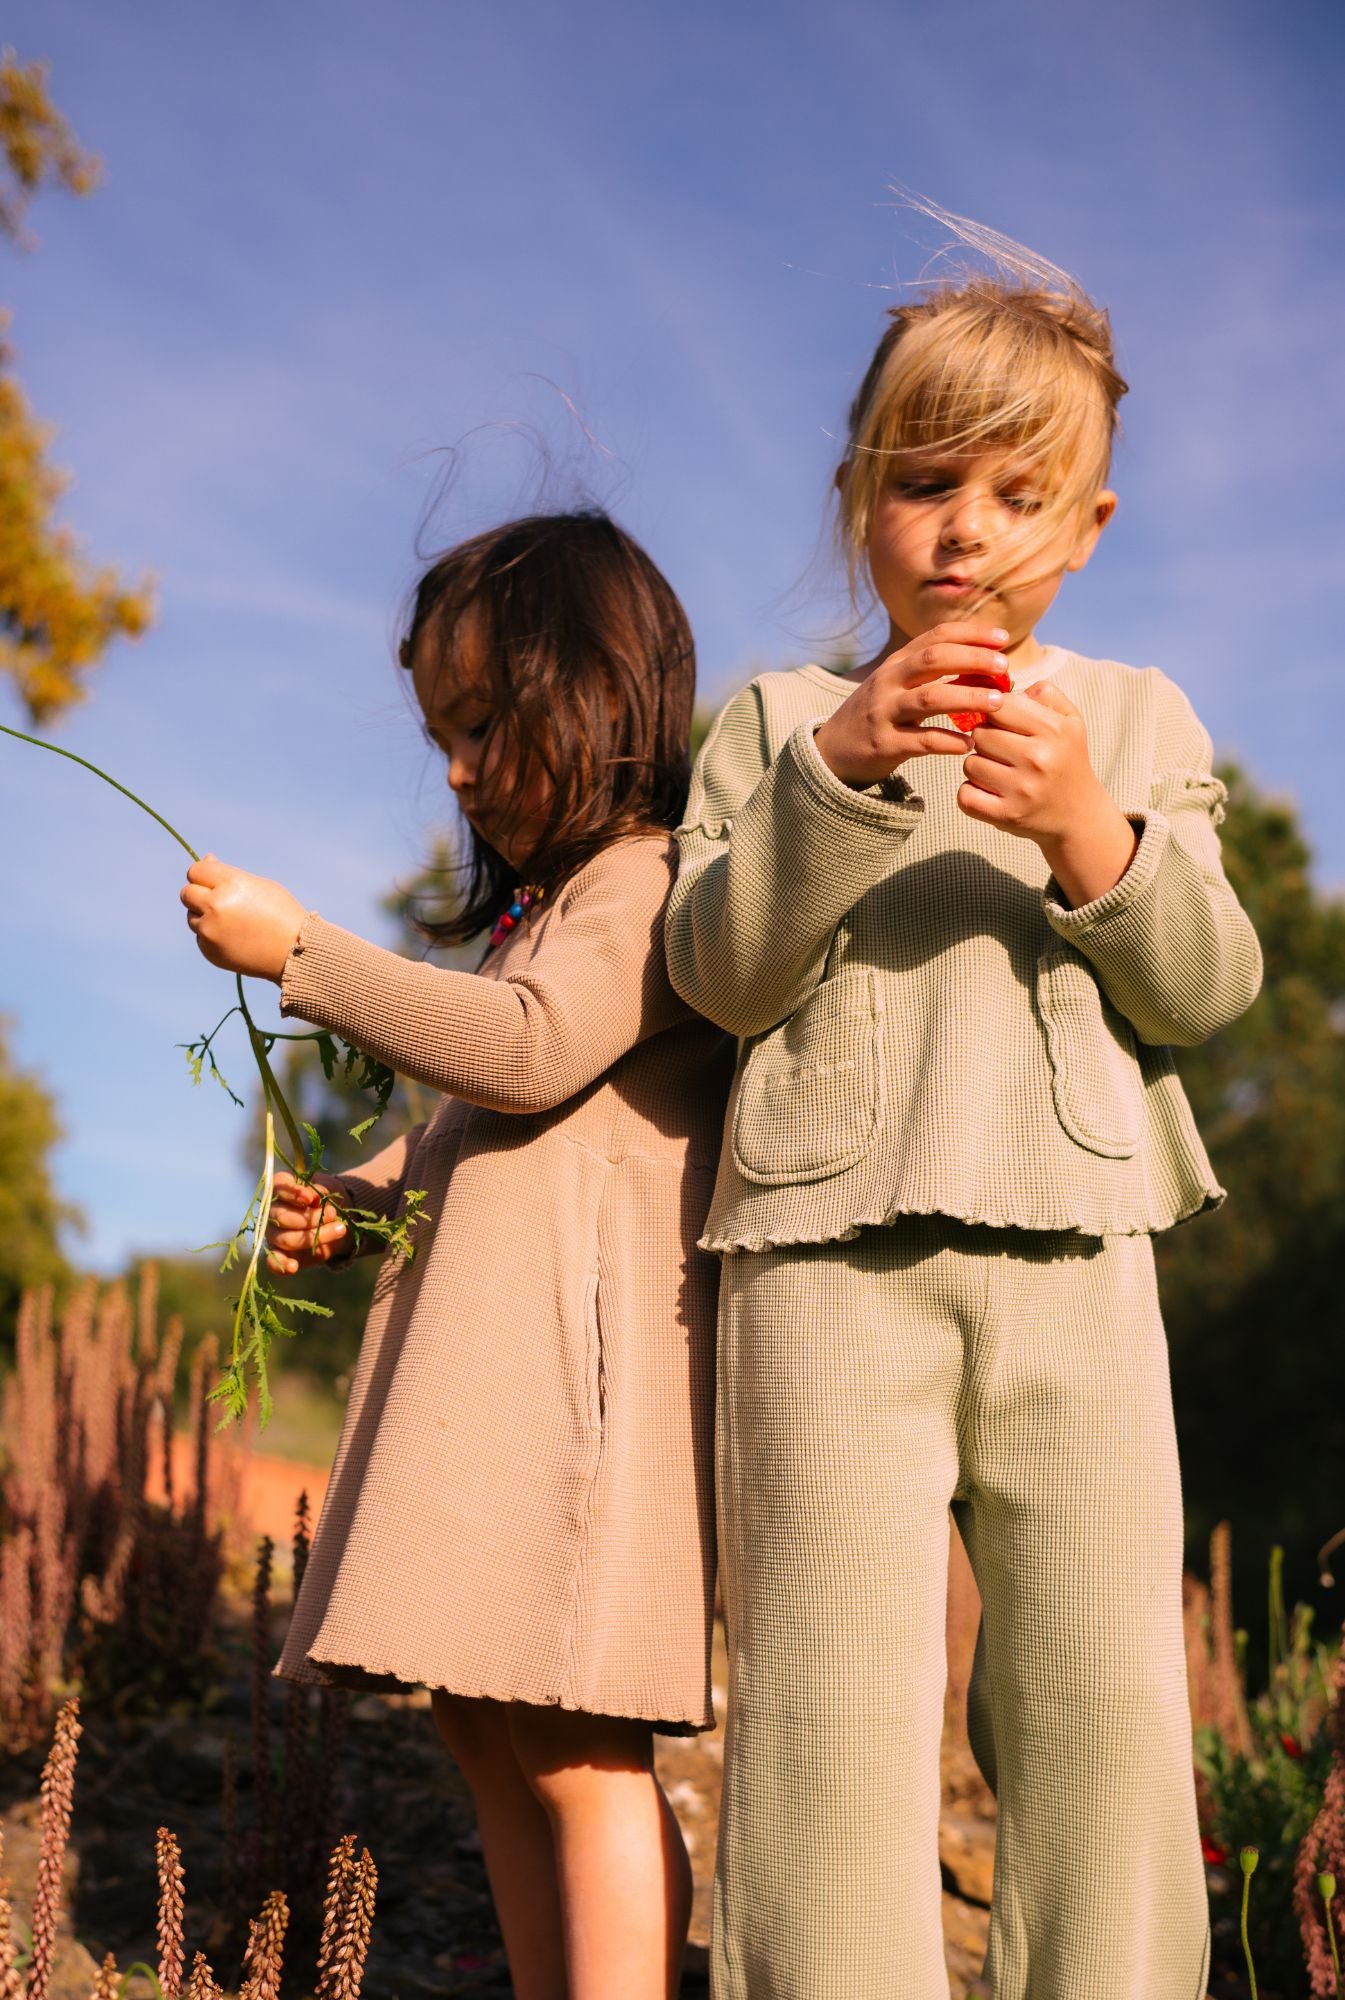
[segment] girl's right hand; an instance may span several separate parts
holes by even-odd
[[[965,686],[957,686],[952,676],[1007,671],[1005,656],[998,650],[1010,636],[1001,628],[982,628],[969,622],[949,622],[930,628],[882,661],[815,733],[818,754],[837,777],[849,785],[866,786],[884,779],[911,757],[941,753],[967,756],[973,747],[971,738],[954,729],[920,727],[929,717],[967,711],[970,699]],[[996,690],[976,688],[974,707],[992,713],[1005,698]]]
[[[273,1199],[266,1234],[268,1270],[287,1275],[306,1267],[324,1264],[346,1253],[349,1246],[349,1232],[334,1203],[341,1189],[338,1177],[318,1173],[311,1182],[300,1182],[291,1174],[280,1170],[275,1174]]]

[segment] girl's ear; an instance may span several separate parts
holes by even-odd
[[[1092,511],[1092,519],[1084,530],[1065,566],[1067,572],[1076,573],[1085,567],[1094,550],[1103,530],[1114,514],[1117,504],[1117,495],[1109,489],[1103,489],[1097,494]]]

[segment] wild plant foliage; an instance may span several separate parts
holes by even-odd
[[[48,2000],[58,1947],[64,1861],[73,1812],[80,1723],[78,1700],[71,1697],[61,1709],[41,1782],[40,1849],[29,1946],[25,1953],[17,1945],[21,1933],[3,1876],[3,1825],[0,1829],[0,1995],[5,2000]],[[106,1955],[95,1977],[90,2000],[119,2000],[132,1973],[142,1974],[159,2000],[223,2000],[223,1989],[204,1953],[196,1950],[186,1984],[185,1873],[177,1837],[166,1826],[159,1828],[154,1848],[158,1890],[157,1967],[140,1964],[119,1971],[113,1954]],[[316,2000],[359,2000],[375,1910],[377,1871],[367,1848],[357,1856],[355,1836],[347,1834],[335,1846],[328,1865],[316,1981],[310,1985]],[[249,1925],[238,2000],[279,2000],[291,1904],[283,1891],[272,1890]]]
[[[1267,1686],[1251,1698],[1246,1686],[1247,1633],[1234,1626],[1229,1536],[1226,1522],[1212,1537],[1210,1587],[1187,1579],[1185,1608],[1188,1670],[1206,1859],[1210,1863],[1215,1940],[1243,1957],[1252,1991],[1258,1974],[1277,1992],[1300,1992],[1305,1961],[1313,2000],[1339,1995],[1340,1913],[1333,1909],[1337,1878],[1345,1873],[1345,1647],[1314,1638],[1312,1609],[1300,1604],[1289,1614],[1284,1603],[1282,1550],[1272,1553],[1267,1598]]]
[[[396,1079],[391,1068],[324,1029],[294,1033],[259,1029],[251,1013],[241,976],[235,977],[236,1002],[209,1033],[183,1045],[194,1082],[199,1084],[206,1067],[237,1105],[242,1103],[219,1069],[213,1046],[223,1026],[236,1016],[241,1020],[258,1074],[264,1107],[264,1158],[256,1188],[238,1229],[225,1242],[204,1247],[224,1249],[223,1271],[240,1270],[230,1349],[212,1398],[223,1403],[227,1419],[240,1419],[248,1409],[250,1380],[256,1382],[263,1428],[270,1418],[269,1359],[276,1337],[291,1338],[297,1329],[286,1315],[331,1316],[331,1307],[278,1290],[266,1276],[263,1255],[278,1163],[309,1184],[321,1168],[322,1142],[314,1127],[297,1122],[269,1060],[277,1042],[311,1042],[329,1078],[341,1062],[347,1075],[374,1094],[374,1111],[349,1130],[357,1143],[377,1122],[389,1102]],[[341,1204],[355,1254],[375,1243],[406,1261],[414,1254],[412,1231],[422,1216],[424,1191],[411,1190],[394,1218]],[[0,732],[86,768],[145,812],[195,861],[201,857],[174,826],[145,801],[89,760],[1,724]],[[318,1220],[326,1219],[327,1203],[323,1200]]]
[[[223,1779],[226,1899],[231,1913],[238,1904],[254,1905],[266,1882],[278,1884],[295,1900],[307,1899],[320,1887],[325,1861],[335,1838],[337,1764],[346,1730],[350,1696],[343,1688],[285,1683],[283,1723],[277,1744],[271,1704],[276,1656],[271,1639],[274,1545],[264,1536],[257,1547],[249,1628],[251,1704],[251,1811],[248,1825],[239,1824],[236,1751],[230,1753]],[[308,1495],[300,1492],[292,1543],[291,1616],[299,1595],[307,1565],[311,1537]]]
[[[18,1318],[16,1364],[0,1405],[0,1741],[13,1750],[41,1733],[61,1695],[75,1685],[97,1693],[111,1686],[144,1686],[167,1698],[191,1688],[209,1650],[223,1560],[223,1520],[236,1511],[247,1434],[218,1439],[208,1398],[216,1360],[211,1340],[194,1356],[189,1406],[195,1433],[194,1474],[188,1491],[177,1492],[171,1445],[173,1400],[180,1361],[180,1322],[171,1319],[159,1335],[153,1267],[145,1267],[135,1308],[125,1287],[88,1281],[70,1295],[57,1325],[50,1288],[24,1295]],[[151,1462],[158,1458],[162,1501],[148,1499]]]

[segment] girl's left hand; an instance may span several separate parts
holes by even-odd
[[[1047,681],[1007,695],[990,722],[972,731],[973,751],[964,761],[964,781],[958,793],[958,805],[970,817],[1037,843],[1074,906],[1093,900],[1121,878],[1135,853],[1136,831],[1099,780],[1090,762],[1084,719],[1065,696]]]
[[[270,978],[278,983],[308,911],[280,884],[229,866],[208,853],[190,868],[180,899],[188,911],[188,922],[206,959],[222,969],[249,976]]]

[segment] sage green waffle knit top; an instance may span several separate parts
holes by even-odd
[[[1052,680],[1084,716],[1093,767],[1140,837],[1123,879],[1090,905],[1070,907],[1034,842],[972,820],[956,806],[962,759],[925,757],[865,790],[845,785],[820,759],[813,734],[854,685],[818,665],[760,676],[725,706],[696,765],[667,921],[671,983],[698,1010],[741,1039],[721,1158],[703,1246],[721,1252],[842,1239],[906,1213],[940,1213],[983,1224],[1106,1235],[1157,1232],[1223,1200],[1174,1066],[1173,1045],[1196,1045],[1238,1017],[1257,995],[1262,965],[1256,937],[1223,872],[1217,830],[1228,794],[1211,770],[1211,741],[1181,690],[1160,671],[1054,653]]]

